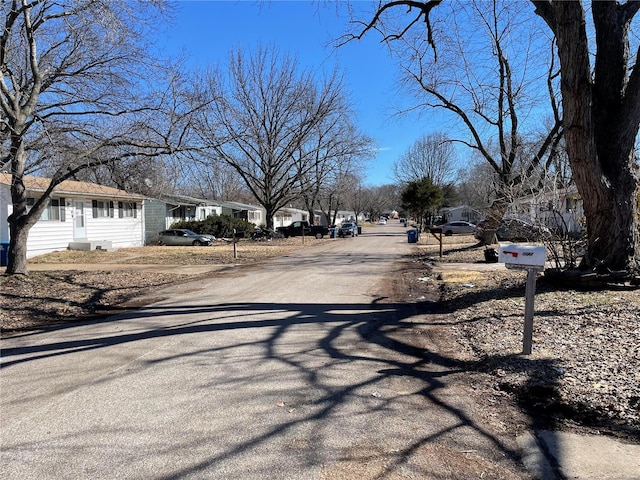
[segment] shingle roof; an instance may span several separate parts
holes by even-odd
[[[115,188],[92,183],[69,180],[65,180],[54,188],[54,192],[58,195],[73,195],[77,196],[82,195],[97,197],[136,199],[144,199],[144,196],[136,194],[131,194],[123,190]],[[23,179],[26,189],[31,192],[44,192],[52,179],[47,178],[30,176],[25,176]],[[0,173],[0,184],[11,185],[11,175],[6,173]]]

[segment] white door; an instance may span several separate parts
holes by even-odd
[[[86,230],[84,212],[84,201],[74,201],[74,239],[86,239]]]

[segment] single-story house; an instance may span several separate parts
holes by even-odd
[[[273,217],[273,222],[274,228],[290,226],[295,221],[309,221],[309,213],[306,211],[289,207],[290,208],[282,208],[276,212],[276,213]]]
[[[338,210],[335,214],[335,225],[339,226],[343,223],[349,221],[354,221],[359,224],[363,224],[368,217],[365,213],[361,213],[356,217],[353,211],[342,210]],[[328,220],[323,212],[318,210],[319,211],[315,211],[315,224],[329,226],[332,224],[334,217],[334,212],[329,213],[330,218]]]
[[[114,188],[86,182],[66,180],[55,188],[46,208],[38,221],[30,230],[27,243],[27,258],[59,250],[73,249],[92,250],[97,248],[108,249],[120,247],[133,247],[142,246],[144,242],[144,216],[143,211],[144,197]],[[11,174],[0,173],[0,241],[7,242],[10,238],[8,216],[14,211],[10,194]],[[50,184],[50,179],[38,177],[26,176],[24,181],[28,196],[28,204],[33,205]]]
[[[254,224],[254,225],[259,226],[266,224],[266,214],[264,209],[258,206],[228,201],[219,202],[222,209],[222,215],[227,215],[235,218],[239,218]]]
[[[553,231],[575,235],[580,233],[583,229],[584,213],[582,199],[575,186],[542,192],[536,195],[532,195],[516,199],[508,208],[505,217],[510,218],[517,218],[524,221],[543,224]]]
[[[464,221],[476,224],[484,218],[484,215],[479,211],[467,205],[452,207],[444,207],[440,209],[439,214],[443,219],[443,223],[458,221]]]
[[[186,221],[203,220],[212,214],[222,215],[223,209],[220,202],[181,195],[165,194],[155,198],[147,199],[144,204],[145,232],[145,244],[153,243],[157,238],[159,232],[168,229],[175,223],[181,221]]]

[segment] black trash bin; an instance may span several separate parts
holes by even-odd
[[[417,243],[418,237],[418,233],[417,229],[411,229],[407,231],[407,237],[408,243]]]

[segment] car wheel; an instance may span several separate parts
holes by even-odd
[[[318,239],[322,239],[324,235],[321,233],[316,233],[315,238]]]
[[[204,244],[199,240],[194,240],[193,245],[194,246],[200,246]]]
[[[454,233],[450,230],[449,230],[445,232],[445,236],[452,236],[453,234]]]

